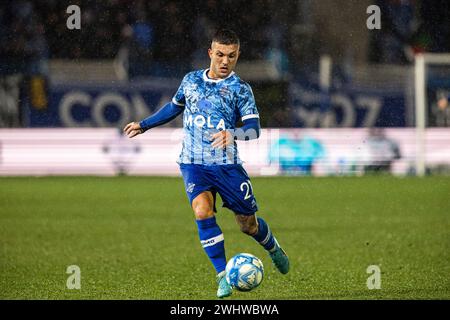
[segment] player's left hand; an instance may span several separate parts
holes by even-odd
[[[234,142],[234,138],[232,134],[232,133],[227,130],[223,130],[211,136],[211,140],[213,140],[212,145],[213,148],[224,148],[229,145],[230,145]]]

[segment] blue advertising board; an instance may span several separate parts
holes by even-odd
[[[316,128],[357,127],[405,127],[407,124],[407,100],[404,88],[393,89],[359,88],[349,85],[338,88],[333,87],[327,92],[310,83],[297,81],[290,83],[289,90],[290,106],[295,126],[299,127]]]
[[[141,82],[119,83],[58,83],[49,85],[48,103],[45,108],[35,108],[30,104],[26,117],[29,127],[122,127],[128,122],[140,120],[148,116],[164,104],[170,101],[179,84],[177,81],[154,82],[149,81]]]
[[[160,81],[144,81],[124,83],[53,83],[48,86],[48,102],[45,107],[35,108],[30,102],[24,117],[27,127],[123,127],[126,123],[143,119],[171,100],[179,85],[179,80],[169,80],[165,79]],[[381,90],[373,88],[358,88],[350,86],[343,86],[339,88],[331,88],[329,93],[325,93],[318,87],[308,82],[292,81],[289,85],[289,105],[296,127],[318,128],[355,127],[405,127],[407,123],[406,93],[401,89]]]

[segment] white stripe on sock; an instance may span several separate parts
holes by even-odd
[[[205,240],[201,240],[201,243],[203,247],[204,248],[215,245],[216,244],[222,241],[224,241],[224,238],[223,233],[215,237]]]
[[[275,237],[274,239],[274,244],[273,248],[272,248],[267,251],[272,252],[276,251],[279,246],[278,242],[277,241]]]
[[[269,240],[271,236],[271,232],[270,228],[268,228],[268,232],[266,237],[262,242],[261,240],[260,244],[265,245]]]

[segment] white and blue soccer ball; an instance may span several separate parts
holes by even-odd
[[[249,291],[259,286],[263,280],[264,272],[263,264],[261,260],[255,256],[251,254],[247,253],[241,253],[236,255],[227,262],[226,269],[226,279],[230,286],[239,291]]]

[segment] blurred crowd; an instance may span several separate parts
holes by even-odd
[[[228,27],[237,31],[246,47],[241,59],[262,59],[269,54],[267,48],[281,47],[289,26],[287,22],[293,11],[288,9],[295,3],[287,0],[283,5],[270,0],[199,0],[194,2],[175,0],[164,1],[158,0],[147,1],[141,0],[107,0],[103,1],[83,0],[75,0],[70,2],[51,0],[13,0],[0,3],[0,59],[12,69],[20,69],[34,60],[44,60],[50,58],[77,59],[113,59],[126,47],[131,69],[141,70],[151,61],[169,65],[176,62],[179,68],[190,64],[194,61],[207,58],[206,52],[212,32],[218,27]],[[81,9],[81,30],[67,30],[66,21],[69,15],[66,11],[67,5],[77,4]],[[284,6],[287,10],[277,10],[283,14],[273,15],[275,5],[279,8]],[[0,71],[6,71],[3,66]]]
[[[252,0],[198,0],[194,2],[178,0],[107,0],[101,1],[87,0],[62,1],[52,0],[7,0],[0,3],[0,62],[0,74],[16,69],[34,72],[45,72],[47,58],[82,59],[112,59],[125,50],[131,73],[146,70],[151,61],[155,67],[160,63],[167,66],[177,64],[178,69],[189,68],[193,61],[205,59],[211,33],[218,27],[226,27],[236,30],[245,46],[241,60],[267,59],[273,61],[281,71],[285,71],[299,61],[298,56],[305,58],[306,53],[299,53],[299,42],[293,30],[306,29],[315,24],[310,12],[313,5],[311,0],[296,1]],[[407,63],[410,55],[417,51],[450,52],[450,28],[448,16],[450,5],[447,0],[375,0],[382,10],[383,30],[370,33],[369,61],[380,63]],[[81,8],[81,30],[68,30],[65,23],[69,15],[65,10],[73,3]],[[309,43],[305,50],[314,56],[317,44]],[[313,26],[312,30],[321,31]]]
[[[369,53],[369,60],[376,63],[381,63],[402,64],[412,62],[414,58],[414,54],[421,52],[450,52],[450,1],[446,0],[429,0],[425,1],[413,0],[378,0],[374,2],[380,7],[382,15],[382,29],[378,32],[370,32],[371,37]]]

